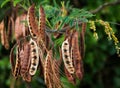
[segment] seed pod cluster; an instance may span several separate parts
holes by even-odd
[[[69,31],[69,34],[68,33],[68,32],[67,32],[65,41],[62,43],[62,56],[65,67],[64,69],[65,73],[66,76],[71,83],[75,84],[76,80],[75,81],[76,77],[80,79],[81,80],[83,76],[83,68],[82,57],[81,53],[82,55],[84,51],[80,51],[84,49],[83,46],[84,43],[83,42],[84,40],[84,34],[80,35],[82,36],[81,41],[80,43],[82,43],[82,44],[80,44],[81,46],[79,46],[79,41],[78,42],[79,38],[78,31],[74,30],[73,31]],[[73,70],[70,69],[75,69]]]
[[[43,7],[41,6],[39,10],[39,16],[40,14],[39,19],[39,24],[38,26],[38,22],[35,16],[35,8],[34,3],[28,10],[27,19],[29,30],[32,37],[33,38],[39,38],[43,40],[45,40],[45,35],[46,37],[45,30],[45,23],[46,23],[45,19],[45,15]]]
[[[43,61],[45,60],[40,60],[38,59],[43,59],[43,48],[42,50],[40,46],[43,44],[44,46],[45,44],[44,45],[45,41],[45,35],[46,37],[45,30],[45,15],[44,10],[41,6],[40,9],[40,15],[39,17],[40,25],[38,25],[35,15],[35,6],[33,5],[28,9],[27,18],[28,26],[30,35],[29,40],[24,37],[26,36],[22,36],[25,38],[21,39],[20,39],[21,37],[16,41],[20,43],[17,43],[16,52],[16,61],[14,61],[14,57],[13,52],[14,51],[12,48],[10,55],[10,60],[12,65],[12,69],[13,75],[17,78],[19,74],[23,79],[24,80],[28,82],[30,82],[33,75],[35,75],[35,74],[37,70],[38,66],[43,69]],[[41,42],[42,41],[41,45],[39,45],[40,43],[38,42]],[[12,47],[15,48],[15,47],[16,46]],[[24,34],[26,34],[25,32]],[[44,47],[46,47],[45,45]],[[43,71],[42,69],[41,71]]]
[[[31,80],[31,75],[28,73],[30,65],[30,48],[31,48],[29,43],[27,42],[26,42],[21,46],[24,46],[20,48],[22,48],[20,52],[21,66],[20,64],[21,68],[20,73],[23,78],[23,80],[27,81],[28,82],[32,81]]]
[[[25,43],[21,45],[19,42],[16,48],[16,63],[14,63],[14,59],[13,61],[14,57],[12,52],[10,56],[11,56],[13,57],[9,59],[11,59],[11,64],[12,64],[16,64],[14,66],[12,65],[13,73],[14,77],[17,78],[20,76],[24,79],[22,80],[28,81],[26,82],[30,82],[31,81],[31,77],[29,73],[28,75],[29,63],[30,65],[29,58],[30,52],[29,54],[30,48],[29,43]],[[10,51],[13,52],[13,51],[14,50]]]
[[[13,56],[13,49],[11,55],[10,55],[11,57],[11,64],[14,64],[12,65],[13,73],[14,77],[18,78],[19,74],[23,79],[24,80],[28,82],[30,82],[33,75],[35,75],[36,72],[39,64],[39,58],[38,47],[36,43],[33,39],[30,39],[30,41],[27,41],[25,40],[20,43],[19,42],[16,48],[16,63],[14,63]]]
[[[80,45],[79,42],[79,37],[78,30],[77,32],[74,28],[72,32],[70,29],[69,31],[70,27],[68,29],[65,36],[65,40],[64,40],[60,49],[60,60],[54,59],[55,54],[54,56],[53,53],[52,53],[54,49],[50,49],[49,51],[48,47],[47,47],[50,42],[47,42],[47,37],[49,41],[50,40],[45,31],[45,15],[44,10],[41,6],[39,10],[40,14],[39,18],[39,22],[38,24],[35,15],[35,7],[33,4],[28,10],[27,16],[27,20],[29,29],[29,34],[32,36],[25,37],[26,35],[23,37],[23,39],[17,38],[16,51],[16,61],[14,61],[13,49],[11,49],[10,58],[10,59],[12,66],[12,71],[15,78],[18,78],[20,75],[25,81],[30,82],[31,82],[32,78],[35,74],[38,69],[38,67],[40,68],[40,72],[44,75],[45,84],[47,85],[47,88],[62,88],[62,85],[60,81],[60,65],[63,59],[64,65],[64,71],[66,76],[71,83],[75,84],[76,82],[76,78],[78,78],[81,80],[83,76],[83,68],[82,59],[84,55],[81,54],[84,54],[84,36],[85,30],[83,30],[80,34]],[[82,29],[85,29],[85,25],[84,24]],[[15,47],[16,46],[12,47],[15,48]],[[47,58],[44,58],[45,57]]]
[[[28,9],[27,20],[30,34],[32,38],[38,40],[36,41],[38,45],[42,50],[44,54],[45,48],[44,50],[43,45],[48,46],[49,44],[48,45],[49,40],[47,35],[45,31],[45,26],[46,22],[45,18],[45,14],[44,10],[42,6],[40,6],[39,11],[39,24],[38,26],[38,21],[35,16],[35,8],[34,4]]]

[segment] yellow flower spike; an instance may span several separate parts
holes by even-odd
[[[116,44],[120,43],[119,42],[116,36],[112,34],[112,37],[115,43]]]
[[[97,20],[95,21],[99,23],[106,28],[104,29],[106,30],[104,30],[107,35],[108,35],[108,39],[111,40],[113,40],[117,51],[118,56],[120,56],[120,47],[118,45],[119,42],[117,37],[116,37],[114,32],[109,23],[102,20]]]
[[[94,31],[93,36],[94,36],[97,41],[98,39],[98,34],[95,32]]]
[[[98,39],[98,33],[97,35],[96,30],[95,21],[89,21],[91,31],[92,29],[94,33],[93,34],[93,35],[97,41]]]
[[[96,31],[96,29],[95,22],[93,21],[89,21],[90,25],[90,29],[94,31]]]

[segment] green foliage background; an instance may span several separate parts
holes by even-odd
[[[85,38],[85,58],[83,59],[84,65],[84,76],[83,80],[79,81],[78,79],[77,84],[76,86],[75,86],[69,83],[65,77],[62,77],[61,79],[65,86],[65,88],[120,88],[120,58],[117,56],[116,51],[114,45],[112,41],[108,41],[106,34],[104,32],[104,28],[102,27],[98,24],[97,27],[97,31],[99,38],[97,42],[93,36],[93,32],[89,30],[89,26],[88,24]],[[9,54],[10,50],[5,50],[3,46],[0,43],[0,88],[10,88],[8,87],[13,88],[11,84],[13,83],[13,84],[16,83],[16,87],[14,88],[25,88],[25,86],[26,86],[24,82],[19,82],[20,78],[19,80],[15,82],[14,78],[11,75],[11,69],[9,59]],[[112,6],[104,8],[103,10],[95,14],[95,15],[96,16],[88,18],[91,20],[101,19],[110,23],[112,27],[115,32],[115,34],[120,41],[120,30],[119,32],[120,24],[120,15],[119,11],[120,9],[120,5],[115,5],[117,6]],[[98,6],[106,2],[116,1],[114,0],[71,0],[64,0],[66,4],[69,1],[70,3],[70,5],[65,4],[67,8],[71,8],[72,9],[74,8],[87,10],[88,11],[96,9]],[[17,4],[22,2],[22,4],[21,4],[23,8],[27,8],[31,3],[35,3],[35,5],[39,7],[39,5],[55,7],[50,9],[55,9],[60,7],[61,5],[61,0],[22,0],[14,0],[14,6]],[[1,14],[0,15],[0,21],[5,16],[5,12],[8,10],[10,10],[9,5],[9,1],[11,0],[0,0],[1,7],[0,10]],[[45,88],[45,85],[42,78],[36,76],[33,78],[33,82],[31,84],[32,88]],[[49,11],[52,11],[50,10],[46,11],[46,12],[49,18]],[[59,44],[57,43],[62,41],[58,40],[55,40],[56,44]],[[59,19],[59,17],[55,17],[55,19]],[[53,23],[52,27],[54,28],[54,24]],[[77,2],[78,1],[78,3],[74,3]],[[28,2],[30,3],[25,3]]]

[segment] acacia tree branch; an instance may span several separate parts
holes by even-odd
[[[107,2],[102,5],[101,5],[97,8],[94,10],[89,11],[94,14],[100,11],[106,7],[108,6],[112,6],[120,4],[120,0],[118,0],[114,2]]]

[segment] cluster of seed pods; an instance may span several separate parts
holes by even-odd
[[[71,83],[75,84],[76,80],[75,81],[76,77],[80,79],[81,80],[83,76],[83,67],[82,58],[81,51],[82,53],[81,49],[84,49],[80,47],[83,47],[83,43],[82,46],[79,46],[79,36],[78,31],[74,30],[66,37],[66,38],[62,44],[62,56],[65,67],[65,69],[64,67],[65,73],[68,79]],[[84,42],[82,41],[82,39],[80,43]],[[82,38],[84,37],[83,35]]]
[[[16,61],[14,61],[14,54],[13,56],[14,49],[11,50],[10,59],[12,65],[12,69],[13,75],[15,78],[18,78],[20,75],[25,81],[30,82],[32,77],[33,76],[34,76],[38,68],[39,64],[43,65],[42,64],[42,63],[40,59],[40,56],[42,52],[39,46],[39,44],[37,40],[40,40],[45,41],[43,40],[45,35],[44,29],[45,27],[45,17],[44,10],[41,6],[40,9],[40,15],[39,19],[40,23],[39,27],[37,22],[36,24],[35,13],[35,7],[33,4],[28,10],[27,17],[28,27],[30,35],[29,39],[28,39],[24,37],[23,36],[22,40],[17,40],[16,49]]]
[[[68,79],[71,83],[75,84],[76,78],[82,79],[83,75],[82,58],[83,58],[82,53],[84,43],[83,44],[84,38],[84,30],[82,34],[80,34],[81,38],[81,44],[77,44],[79,43],[79,36],[78,31],[74,30],[75,31],[71,31],[70,35],[65,38],[60,49],[61,53],[61,57],[60,61],[57,61],[54,57],[52,49],[49,50],[46,45],[47,44],[46,40],[47,36],[45,30],[45,15],[44,10],[41,6],[39,11],[40,13],[39,20],[38,24],[36,21],[35,12],[35,7],[33,4],[28,10],[27,16],[27,20],[29,32],[30,36],[27,38],[24,37],[22,40],[17,41],[16,48],[16,53],[15,58],[16,56],[16,61],[14,61],[14,54],[13,54],[15,46],[12,50],[11,48],[10,58],[10,60],[12,67],[12,72],[14,77],[17,78],[21,76],[25,81],[30,82],[32,81],[32,76],[34,76],[39,66],[44,76],[45,84],[46,84],[48,88],[62,88],[62,84],[61,86],[59,71],[61,60],[63,60],[65,69],[64,67],[65,74]],[[44,56],[46,55],[46,58],[44,59],[43,60]],[[78,48],[81,47],[83,47],[82,48]],[[44,54],[45,52],[45,55]]]

